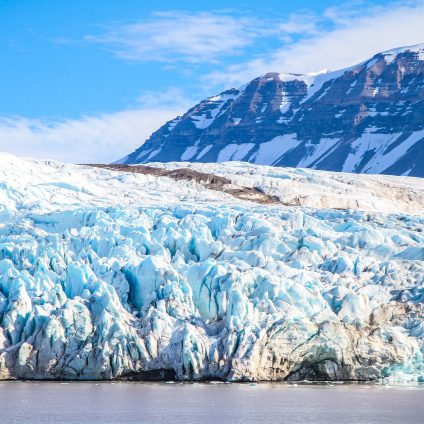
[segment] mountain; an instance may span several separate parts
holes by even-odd
[[[424,177],[424,44],[396,49],[377,54],[370,59],[358,65],[334,72],[328,71],[312,75],[270,73],[255,79],[241,88],[229,90],[200,102],[181,117],[177,117],[160,128],[136,151],[116,162],[124,164],[177,161],[205,162],[244,161],[259,164],[360,173],[378,173]]]
[[[334,173],[311,170],[275,168],[244,163],[206,164],[169,163],[152,166],[81,166],[22,159],[0,153],[0,379],[136,379],[309,380],[424,381],[424,240],[423,229],[424,188],[420,178]]]

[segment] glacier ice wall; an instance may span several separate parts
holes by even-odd
[[[221,204],[208,206],[81,207],[45,212],[23,205],[25,213],[5,207],[0,211],[0,378],[107,379],[155,370],[174,370],[178,379],[267,380],[371,380],[383,378],[402,380],[424,380],[424,218],[402,214],[389,215],[356,211],[322,210],[289,207],[227,206]]]

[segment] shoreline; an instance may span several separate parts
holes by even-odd
[[[311,387],[317,387],[354,386],[361,387],[365,386],[374,387],[397,387],[401,388],[412,387],[424,389],[424,382],[411,381],[405,382],[363,381],[356,381],[352,380],[338,381],[309,381],[305,380],[301,381],[268,381],[264,380],[255,382],[241,381],[205,380],[129,380],[122,379],[84,380],[37,379],[5,379],[0,381],[0,384],[5,383],[44,383],[67,384],[83,384],[87,383],[96,384],[116,384],[120,383],[164,385],[202,385],[206,386],[225,385],[250,386]]]

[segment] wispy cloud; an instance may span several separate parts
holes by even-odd
[[[136,98],[136,102],[143,108],[161,108],[165,107],[168,109],[175,109],[180,110],[191,106],[194,100],[188,98],[180,88],[176,87],[172,87],[165,90],[160,91],[156,91],[152,90],[144,91],[141,95]]]
[[[325,68],[338,69],[357,63],[380,51],[400,46],[424,42],[424,1],[415,0],[388,3],[384,7],[372,5],[365,0],[359,0],[315,14],[305,9],[282,20],[275,16],[261,20],[252,17],[219,13],[164,12],[152,14],[151,19],[116,26],[99,35],[86,36],[86,42],[101,44],[128,60],[169,62],[165,65],[181,69],[181,62],[195,64],[202,62],[210,64],[209,71],[206,75],[193,74],[193,78],[203,82],[203,87],[198,90],[196,97],[204,94],[203,90],[207,90],[207,95],[215,94],[220,89],[239,85],[267,72],[311,72]],[[193,104],[179,89],[146,92],[137,98],[137,103],[132,109],[114,113],[86,116],[79,119],[29,119],[22,117],[0,117],[0,150],[22,155],[55,159],[68,162],[110,162],[127,154],[143,143],[151,134],[168,120],[182,113]],[[263,51],[256,47],[264,45]]]
[[[403,45],[415,44],[424,41],[424,2],[420,0],[389,1],[384,6],[375,4],[372,0],[354,0],[336,7],[328,8],[321,14],[314,13],[306,9],[300,10],[284,19],[276,15],[260,18],[247,15],[243,16],[228,12],[190,12],[178,11],[156,12],[148,19],[125,24],[117,24],[101,34],[86,36],[84,41],[101,45],[123,59],[138,61],[155,61],[173,63],[181,72],[181,63],[211,65],[210,72],[199,78],[211,88],[241,84],[257,76],[270,71],[307,73],[323,69],[336,69],[352,65],[379,51]],[[233,60],[228,65],[228,56]],[[259,42],[263,48],[257,49]]]
[[[91,163],[95,162],[106,163],[119,159],[138,147],[156,130],[167,121],[182,113],[191,105],[191,101],[182,96],[177,90],[172,89],[160,94],[149,92],[139,97],[139,107],[115,113],[88,116],[77,119],[54,120],[48,119],[32,119],[16,116],[0,117],[0,151],[5,151],[17,155],[76,163]]]
[[[254,41],[258,37],[267,32],[266,28],[256,19],[249,17],[238,17],[226,15],[221,13],[203,12],[196,12],[169,11],[154,13],[150,19],[118,25],[102,34],[98,35],[87,35],[84,39],[88,42],[103,45],[113,51],[118,56],[125,59],[140,61],[180,62],[198,63],[214,62],[226,56],[238,54],[243,49]]]
[[[408,1],[396,2],[383,6],[372,6],[363,1],[357,1],[341,7],[327,9],[322,15],[314,15],[307,11],[290,16],[288,20],[279,24],[279,35],[282,41],[280,48],[268,51],[263,55],[244,62],[239,62],[209,73],[203,77],[205,82],[212,86],[239,85],[269,71],[303,73],[312,72],[324,69],[339,69],[361,62],[376,53],[396,47],[418,44],[424,42],[424,1]]]

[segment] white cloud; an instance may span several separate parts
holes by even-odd
[[[412,45],[424,42],[424,3],[420,1],[403,1],[384,6],[370,6],[363,2],[355,2],[344,7],[327,9],[321,17],[308,13],[292,15],[287,21],[279,24],[282,47],[246,62],[232,65],[205,75],[203,80],[211,85],[228,86],[239,85],[267,72],[281,72],[306,73],[326,69],[338,69],[357,64],[377,53],[391,48]],[[300,38],[292,36],[303,34]]]
[[[0,150],[22,156],[55,160],[72,163],[108,163],[116,160],[130,153],[144,143],[150,135],[168,121],[184,113],[195,101],[185,96],[182,91],[174,87],[160,91],[147,91],[141,94],[136,100],[136,104],[133,108],[113,113],[107,113],[92,115],[74,119],[31,119],[20,116],[0,116]]]
[[[291,14],[287,20],[283,22],[280,22],[277,26],[277,30],[283,38],[283,40],[291,41],[291,36],[294,35],[310,36],[318,34],[318,25],[321,20],[320,17],[305,10],[303,13],[298,12],[298,13]]]
[[[140,61],[182,62],[196,63],[214,62],[228,55],[234,55],[253,42],[256,37],[268,31],[254,18],[230,16],[218,13],[206,12],[192,12],[168,11],[154,13],[151,19],[116,26],[106,33],[99,35],[89,35],[85,37],[86,42],[101,44],[112,50],[120,57],[126,59]]]
[[[378,52],[392,48],[424,42],[424,1],[405,1],[388,4],[383,7],[368,6],[364,1],[353,1],[343,7],[327,9],[321,16],[305,11],[291,15],[285,21],[274,18],[260,22],[250,17],[237,17],[216,13],[163,12],[154,14],[152,19],[118,27],[104,35],[87,37],[87,41],[103,44],[111,48],[123,58],[134,60],[155,60],[165,62],[215,62],[229,55],[236,55],[256,42],[280,40],[281,48],[268,50],[248,61],[226,66],[220,65],[219,69],[204,76],[202,90],[208,89],[208,95],[214,94],[220,89],[239,85],[269,71],[304,73],[326,68],[337,69],[356,64]],[[49,158],[67,162],[110,162],[126,155],[142,144],[150,135],[168,120],[186,111],[194,102],[188,101],[178,88],[162,92],[146,92],[137,99],[137,107],[115,113],[60,120],[42,119],[29,119],[22,117],[0,117],[0,150],[16,154],[41,158]]]
[[[175,108],[179,109],[191,107],[193,103],[193,100],[186,97],[182,91],[182,90],[176,87],[172,87],[168,89],[163,91],[157,91],[149,90],[142,93],[136,100],[139,105],[144,108],[154,108],[163,107],[165,104],[167,108]]]
[[[29,119],[21,117],[0,117],[0,150],[22,156],[46,159],[53,159],[64,162],[77,163],[108,163],[116,160],[131,152],[138,147],[156,130],[167,121],[182,113],[184,109],[147,108],[141,109],[128,110],[112,114],[106,114],[81,118],[73,120],[52,120]]]
[[[416,44],[424,41],[424,4],[422,0],[389,1],[383,7],[370,0],[354,0],[327,9],[320,15],[305,9],[292,14],[284,20],[277,15],[261,19],[250,16],[241,16],[228,13],[171,11],[154,13],[150,19],[117,25],[102,34],[86,36],[85,41],[102,45],[111,50],[118,56],[127,60],[168,62],[177,65],[183,62],[192,64],[199,63],[220,64],[220,67],[199,78],[212,90],[224,88],[245,83],[253,78],[270,71],[304,73],[325,69],[338,69],[356,64],[380,51],[400,46]],[[252,59],[225,66],[221,65],[230,56],[233,62],[237,55],[250,54]],[[264,47],[259,55],[257,46],[275,45],[276,40],[281,46],[276,49]]]

